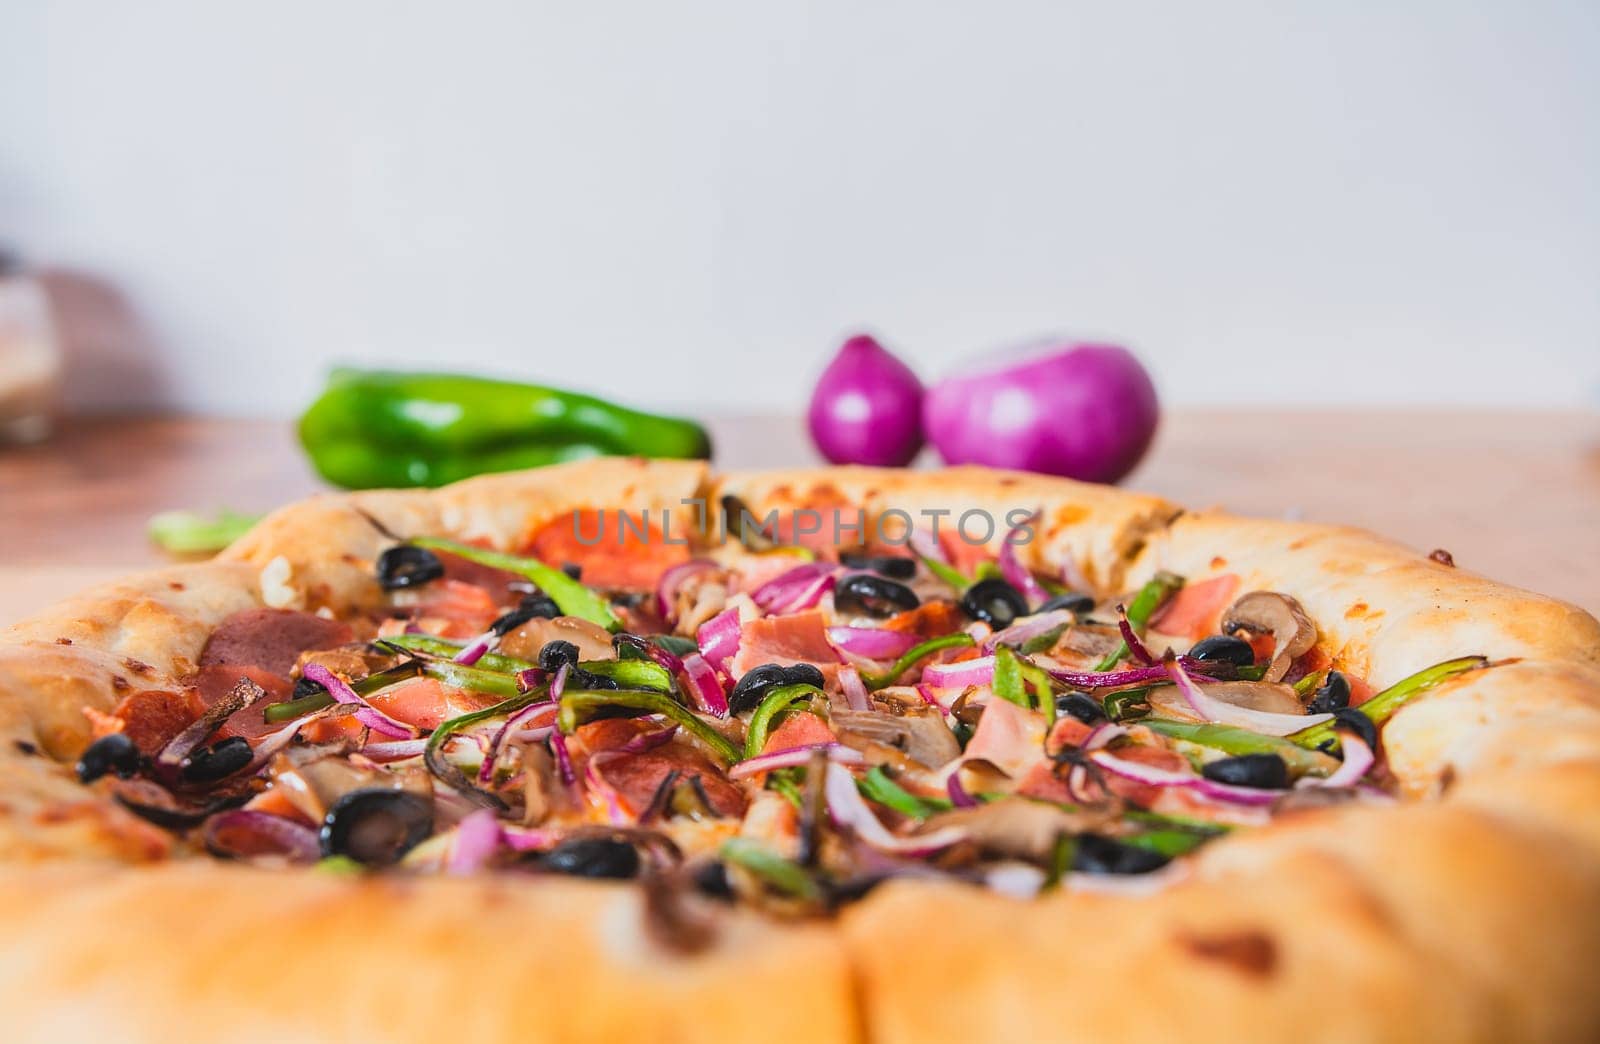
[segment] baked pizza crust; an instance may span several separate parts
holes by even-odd
[[[607,1039],[942,1040],[1593,1040],[1600,1036],[1600,998],[1590,984],[1600,942],[1600,624],[1572,606],[1494,583],[1356,530],[1181,512],[1159,498],[1036,476],[967,469],[912,472],[851,468],[711,477],[699,463],[604,460],[471,480],[442,490],[323,496],[279,511],[212,563],[173,568],[95,590],[0,636],[0,1002],[19,1039],[213,1039],[222,1028],[234,1039]],[[1416,803],[1303,811],[1204,847],[1167,887],[1146,896],[1065,891],[1027,903],[965,887],[906,881],[885,885],[832,921],[792,926],[721,910],[715,944],[693,958],[665,952],[643,930],[638,889],[565,880],[358,878],[172,858],[167,836],[76,784],[67,766],[89,737],[80,707],[108,707],[130,688],[167,686],[189,671],[212,628],[233,611],[264,603],[336,610],[374,596],[370,562],[386,541],[372,520],[400,535],[429,532],[512,547],[548,519],[577,507],[667,508],[735,493],[755,510],[842,503],[880,510],[1041,510],[1041,537],[1021,550],[1034,567],[1074,570],[1103,586],[1130,588],[1163,567],[1197,580],[1226,573],[1298,597],[1321,626],[1324,652],[1379,687],[1442,659],[1476,652],[1505,663],[1449,681],[1397,714],[1384,731],[1390,764]]]

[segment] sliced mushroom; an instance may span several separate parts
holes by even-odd
[[[936,768],[960,756],[960,746],[954,735],[944,723],[940,714],[926,706],[920,710],[912,709],[902,715],[837,708],[831,711],[831,723],[846,742],[855,737],[889,746],[904,752],[908,757],[928,768]]]
[[[1227,703],[1252,710],[1284,714],[1303,714],[1303,709],[1298,696],[1291,686],[1279,683],[1244,681],[1205,683],[1199,687],[1208,695]],[[1176,687],[1164,686],[1152,690],[1146,697],[1152,708],[1163,716],[1189,720],[1200,720]]]
[[[581,660],[609,660],[617,658],[610,635],[602,626],[578,617],[561,616],[553,618],[534,618],[523,623],[507,633],[500,642],[499,651],[509,655],[536,662],[541,649],[550,642],[560,640],[567,641],[576,646]]]
[[[1019,798],[1006,798],[969,809],[959,809],[932,817],[923,825],[926,832],[957,824],[966,829],[970,840],[986,853],[1033,860],[1048,859],[1060,835],[1103,830],[1115,822],[1116,816],[1111,812],[1082,810],[1070,812],[1050,804]]]
[[[1284,677],[1295,658],[1309,651],[1316,642],[1317,629],[1300,604],[1290,596],[1270,591],[1253,591],[1236,600],[1224,615],[1222,627],[1224,633],[1243,631],[1253,634],[1272,634],[1275,642],[1273,657],[1263,678],[1266,682],[1278,682]]]

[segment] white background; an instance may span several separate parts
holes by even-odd
[[[206,411],[285,414],[301,405],[332,360],[481,368],[578,386],[657,406],[796,407],[841,334],[871,327],[930,377],[976,351],[1054,330],[1104,335],[1135,346],[1170,402],[1581,404],[1600,390],[1600,3],[1575,2],[1065,3],[475,3],[4,0],[0,5],[0,238],[54,271],[74,349],[72,399],[94,406],[176,405]]]

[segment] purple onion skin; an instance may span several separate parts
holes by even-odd
[[[1157,426],[1159,410],[1155,389],[1146,371],[1130,352],[1117,346],[1084,344],[1051,348],[1020,363],[953,376],[930,388],[924,400],[923,421],[929,438],[947,464],[975,464],[1058,475],[1086,481],[1115,483],[1131,472],[1148,450]]]
[[[923,446],[922,421],[923,386],[913,371],[870,336],[860,334],[846,341],[820,378],[809,405],[808,424],[813,441],[824,457],[832,463],[899,467],[911,462]]]

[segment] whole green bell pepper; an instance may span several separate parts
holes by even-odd
[[[538,386],[462,375],[340,369],[331,374],[327,388],[300,418],[299,437],[320,476],[343,488],[437,486],[482,473],[505,471],[605,455],[636,455],[661,458],[706,458],[710,452],[709,436],[697,422],[634,411],[590,396]]]

